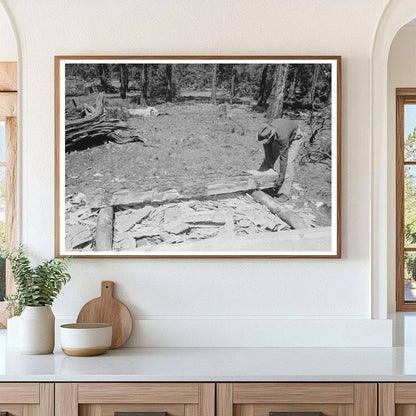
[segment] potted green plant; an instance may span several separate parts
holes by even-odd
[[[47,260],[36,266],[32,266],[23,246],[19,246],[15,251],[0,250],[0,256],[10,261],[16,288],[16,293],[5,297],[9,309],[13,311],[15,315],[19,316],[19,352],[27,354],[47,354],[52,352],[54,348],[54,338],[55,318],[51,309],[51,305],[63,287],[71,279],[68,271],[67,258]]]

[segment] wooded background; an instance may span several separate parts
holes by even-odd
[[[143,107],[160,103],[186,99],[187,94],[191,91],[210,91],[210,100],[214,105],[225,101],[234,104],[251,102],[259,111],[266,111],[268,120],[282,116],[284,108],[311,110],[311,123],[313,116],[312,111],[328,106],[331,102],[331,64],[317,64],[181,64],[80,64],[66,64],[66,96],[87,95],[94,92],[103,92],[107,94],[119,94],[124,100],[129,93],[134,95],[134,99]],[[222,93],[220,98],[218,92]]]

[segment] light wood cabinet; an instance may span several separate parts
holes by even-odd
[[[416,416],[416,383],[379,383],[379,416]]]
[[[57,383],[55,387],[55,416],[113,416],[118,413],[131,412],[141,413],[141,416],[215,416],[215,383],[72,383]]]
[[[377,416],[377,383],[218,383],[217,388],[217,416],[289,416],[293,413],[293,416],[318,416],[320,412],[325,416]]]
[[[50,383],[0,383],[0,415],[15,416],[54,416],[54,384]]]
[[[17,416],[122,416],[126,415],[153,416],[397,416],[416,416],[416,383],[320,383],[148,383],[104,383],[0,383],[0,415]]]

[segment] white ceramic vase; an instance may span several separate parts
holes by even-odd
[[[27,306],[25,308],[20,316],[19,323],[19,351],[23,354],[31,354],[35,355],[40,354],[47,354],[52,353],[54,349],[55,337],[54,328],[55,330],[55,318],[50,306]]]

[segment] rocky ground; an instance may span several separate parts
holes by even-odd
[[[137,192],[177,190],[179,194],[198,195],[211,183],[240,177],[243,171],[257,169],[263,159],[263,150],[256,139],[256,133],[265,120],[263,114],[252,110],[249,104],[227,105],[227,117],[218,117],[218,107],[199,100],[157,105],[158,115],[142,116],[131,116],[127,110],[138,107],[130,101],[111,96],[106,98],[106,108],[110,115],[122,118],[147,140],[144,144],[139,142],[120,144],[109,142],[93,147],[66,153],[65,185],[66,193],[66,221],[69,238],[67,242],[73,249],[93,249],[97,213],[101,206],[109,205],[114,193],[126,190]],[[217,235],[232,224],[236,234],[283,231],[287,226],[278,222],[264,207],[252,201],[250,195],[244,194],[232,198],[208,201],[192,200],[160,206],[148,205],[116,212],[114,227],[114,250],[132,249],[151,244],[178,244],[189,239],[209,238]],[[296,176],[291,207],[317,226],[330,225],[331,187],[331,173],[328,165],[321,163],[307,163],[299,166]],[[94,102],[94,96],[76,98],[79,104],[83,101]],[[203,219],[194,222],[183,220],[198,215]],[[135,217],[139,218],[130,228],[126,228]]]

